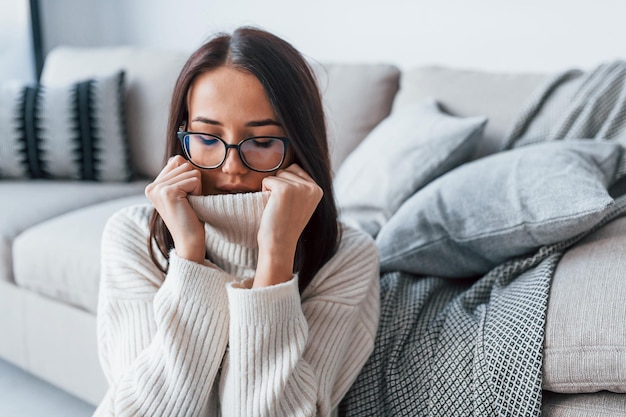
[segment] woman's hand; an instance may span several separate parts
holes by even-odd
[[[188,194],[200,195],[202,189],[200,172],[181,156],[177,155],[169,159],[167,164],[152,183],[147,186],[145,190],[146,195],[160,215],[172,235],[177,255],[194,262],[203,263],[205,256],[205,235],[204,226],[192,209],[187,199]]]
[[[260,228],[257,237],[259,248],[259,257],[253,287],[263,287],[288,281],[292,277],[294,260],[297,243],[304,229],[318,205],[323,195],[323,191],[305,171],[295,163],[284,169],[278,171],[275,176],[270,176],[263,179],[262,190],[272,192],[263,213]]]

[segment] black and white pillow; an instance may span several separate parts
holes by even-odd
[[[91,79],[66,86],[29,85],[12,83],[0,85],[0,178],[65,179],[96,181],[126,181],[132,177],[125,122],[125,73],[121,71],[111,76]]]

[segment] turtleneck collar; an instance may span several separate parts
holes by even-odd
[[[269,198],[270,192],[256,192],[254,193],[246,193],[200,196],[188,196],[188,200],[192,208],[200,220],[205,222],[205,240],[209,260],[230,274],[242,278],[254,277],[258,255],[257,236],[263,212]]]

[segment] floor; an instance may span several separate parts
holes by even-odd
[[[93,414],[95,407],[66,393],[4,361],[0,359],[0,417],[88,417]]]

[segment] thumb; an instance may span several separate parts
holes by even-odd
[[[275,178],[272,176],[267,176],[269,177],[265,177],[262,181],[262,191],[271,191],[272,187],[274,184]]]
[[[202,195],[202,176],[200,175],[198,175],[197,180],[193,189],[190,194],[193,195],[197,196]]]

